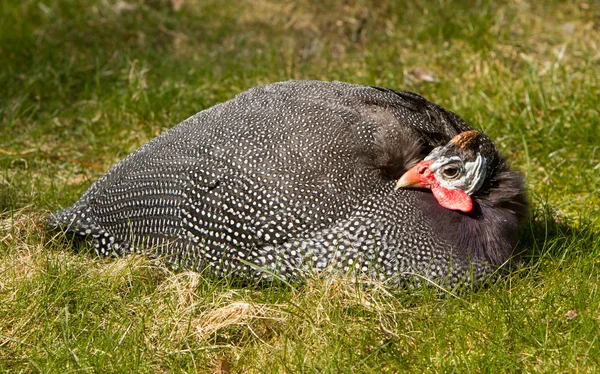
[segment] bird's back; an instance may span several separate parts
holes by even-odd
[[[229,101],[196,114],[143,146],[107,172],[71,207],[55,214],[51,224],[91,239],[100,254],[122,254],[149,249],[173,262],[196,269],[209,268],[219,276],[235,272],[257,278],[273,273],[287,277],[336,265],[345,270],[355,268],[383,279],[426,269],[438,276],[448,264],[448,244],[427,232],[431,226],[419,206],[431,196],[422,191],[394,190],[395,178],[429,151],[469,127],[455,115],[413,94],[337,82],[296,81],[257,87]]]

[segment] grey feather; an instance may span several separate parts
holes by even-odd
[[[219,276],[234,274],[255,279],[278,277],[292,279],[329,268],[345,271],[354,270],[370,277],[398,284],[416,274],[452,285],[462,280],[480,279],[508,258],[515,244],[517,223],[526,210],[522,181],[501,162],[483,194],[476,213],[469,215],[441,208],[429,192],[421,190],[394,190],[395,179],[431,151],[470,127],[456,115],[412,93],[338,82],[292,81],[257,87],[191,117],[143,146],[108,171],[71,207],[55,213],[50,219],[50,225],[87,238],[101,255],[126,255],[135,251],[148,251],[180,266],[200,271],[207,269]],[[503,186],[503,175],[512,182],[508,189]],[[495,200],[488,203],[485,196],[493,196]]]

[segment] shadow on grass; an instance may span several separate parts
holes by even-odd
[[[539,205],[532,213],[529,224],[521,229],[519,246],[517,250],[521,259],[527,267],[535,268],[546,259],[553,260],[561,260],[578,255],[594,247],[600,237],[589,217],[583,217],[576,221],[564,218],[548,205]]]

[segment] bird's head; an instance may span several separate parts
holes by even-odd
[[[409,187],[422,188],[429,188],[440,205],[448,209],[470,212],[473,208],[472,195],[479,191],[491,172],[498,159],[498,154],[492,141],[484,134],[475,130],[469,130],[458,134],[445,145],[433,149],[426,158],[404,173],[398,180],[396,184],[396,189]]]

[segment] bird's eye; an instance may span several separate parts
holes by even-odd
[[[445,179],[456,179],[460,174],[460,168],[457,166],[448,166],[442,170],[442,175],[443,175]]]

